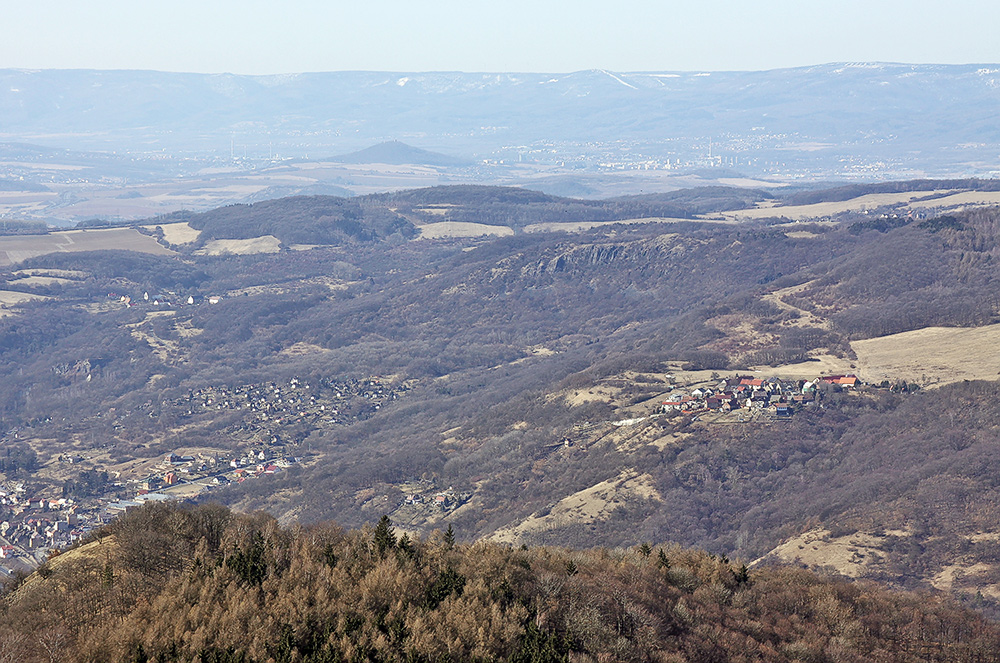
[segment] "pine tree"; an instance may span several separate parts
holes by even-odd
[[[114,571],[110,558],[104,566],[102,573],[102,585],[106,588],[112,586],[115,578]]]
[[[323,554],[323,559],[326,564],[331,568],[335,567],[338,561],[338,558],[336,554],[333,546],[331,543],[327,543],[324,549]]]
[[[380,556],[384,557],[388,550],[395,549],[397,541],[392,526],[391,520],[387,515],[383,515],[379,521],[374,531],[374,543],[377,551]]]
[[[450,523],[444,535],[444,541],[447,549],[450,550],[454,548],[455,540],[455,536],[454,529]]]
[[[748,586],[752,584],[749,569],[746,564],[742,564],[739,570],[734,572],[735,579],[738,585],[743,585]]]
[[[658,559],[657,563],[659,567],[663,568],[665,570],[669,570],[671,566],[666,554],[662,548],[658,551]]]
[[[405,532],[399,540],[397,547],[401,554],[406,558],[411,559],[415,556],[416,550],[413,544]]]

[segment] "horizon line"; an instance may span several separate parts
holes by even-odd
[[[395,75],[399,74],[422,75],[556,75],[565,76],[586,73],[613,73],[619,75],[691,74],[764,73],[768,72],[833,67],[858,68],[891,67],[921,67],[952,68],[993,66],[1000,67],[999,62],[972,62],[962,63],[874,61],[859,61],[834,61],[801,65],[754,69],[655,69],[627,70],[593,67],[568,71],[478,70],[445,69],[423,70],[355,69],[339,69],[247,74],[228,71],[190,71],[148,68],[39,67],[0,67],[0,71],[29,73],[58,72],[121,73],[125,72],[204,76],[228,76],[254,78],[270,78],[338,74],[382,74]]]

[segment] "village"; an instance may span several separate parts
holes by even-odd
[[[90,532],[107,524],[123,513],[147,503],[185,500],[199,496],[218,488],[282,472],[303,460],[289,455],[279,448],[261,447],[241,450],[228,455],[212,454],[185,455],[170,453],[147,467],[144,475],[108,481],[99,495],[82,497],[34,497],[25,481],[5,481],[0,486],[0,581],[20,573],[27,573],[43,564],[51,555],[82,540]],[[73,458],[63,458],[60,462],[69,462]]]
[[[393,383],[379,378],[336,380],[330,378],[308,381],[293,377],[284,385],[272,381],[231,387],[219,386],[191,390],[186,396],[173,400],[170,405],[178,411],[182,418],[194,418],[207,413],[234,411],[243,413],[242,430],[266,431],[271,433],[272,443],[280,440],[279,426],[297,421],[313,423],[320,421],[344,425],[373,415],[387,403],[398,399],[409,387],[405,382]]]
[[[661,402],[661,412],[665,414],[677,413],[694,415],[711,412],[724,413],[736,412],[742,414],[758,415],[765,414],[780,418],[789,418],[798,409],[813,406],[820,402],[824,391],[856,391],[865,385],[854,375],[834,375],[822,376],[812,380],[786,380],[779,377],[762,378],[737,375],[712,384],[698,386],[686,392],[678,388],[671,388],[670,397]]]
[[[273,381],[233,386],[215,386],[191,390],[185,395],[159,404],[145,403],[132,413],[156,418],[171,410],[182,423],[209,424],[217,415],[237,413],[238,421],[228,425],[222,435],[233,442],[235,448],[170,452],[157,459],[134,461],[127,470],[119,471],[89,462],[79,453],[62,453],[52,462],[70,472],[77,467],[90,467],[77,474],[100,478],[95,493],[79,496],[60,495],[56,484],[40,489],[32,479],[0,482],[0,580],[35,569],[54,553],[81,540],[90,532],[112,521],[117,516],[146,503],[193,499],[220,488],[278,474],[303,461],[303,456],[292,456],[292,445],[297,453],[307,453],[297,444],[308,431],[332,425],[345,425],[368,418],[409,389],[409,385],[372,376],[365,379],[306,379],[295,377],[280,383]],[[14,431],[17,436],[30,437],[30,425]],[[457,498],[451,493],[443,501],[453,505]]]

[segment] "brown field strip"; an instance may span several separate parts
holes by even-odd
[[[0,266],[9,266],[37,256],[58,252],[80,252],[113,249],[128,250],[151,254],[168,255],[174,253],[158,243],[154,238],[142,234],[131,228],[115,228],[111,229],[97,229],[56,232],[44,235],[28,235],[0,237]]]
[[[876,338],[851,342],[857,357],[858,376],[868,381],[877,382],[887,379],[903,379],[927,386],[937,386],[963,380],[981,379],[994,381],[1000,376],[1000,324],[975,328],[956,328],[932,327]]]

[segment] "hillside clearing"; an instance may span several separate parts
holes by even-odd
[[[191,227],[187,222],[158,225],[150,225],[142,226],[145,230],[154,231],[158,227],[162,229],[164,239],[167,243],[175,245],[180,245],[192,243],[196,241],[200,235],[200,231]]]
[[[12,272],[13,276],[20,278],[34,276],[59,278],[69,280],[78,280],[86,278],[88,276],[86,272],[76,270],[54,269],[26,269]]]
[[[10,266],[37,256],[58,252],[78,252],[117,249],[160,255],[174,255],[172,251],[162,246],[153,238],[142,234],[133,228],[113,228],[111,229],[95,229],[55,232],[44,235],[28,235],[0,237],[0,266]]]
[[[902,379],[918,383],[924,387],[939,386],[962,380],[996,380],[1000,372],[1000,355],[995,351],[1000,345],[1000,324],[974,328],[958,328],[930,327],[872,339],[853,341],[851,345],[857,355],[858,376],[870,382],[879,382],[885,379]]]
[[[1000,598],[1000,584],[984,582],[982,578],[987,578],[992,574],[993,568],[988,564],[983,563],[965,564],[956,563],[947,565],[936,575],[931,579],[930,584],[936,589],[950,593],[965,590],[970,594],[975,590],[994,599]]]
[[[756,564],[768,558],[776,558],[784,562],[802,564],[815,568],[831,567],[841,574],[853,578],[862,576],[874,565],[881,561],[884,554],[879,550],[887,536],[857,533],[833,538],[828,530],[821,528],[816,528],[794,537],[773,549],[770,553],[754,562]],[[895,531],[886,533],[887,535],[906,536],[907,532]]]
[[[49,286],[59,284],[73,283],[76,280],[59,277],[35,276],[27,276],[22,278],[12,279],[7,283],[14,285],[29,286]]]
[[[519,524],[497,530],[490,538],[497,541],[512,543],[518,542],[523,534],[538,532],[576,524],[584,524],[607,519],[613,511],[631,499],[650,499],[662,501],[661,497],[654,487],[652,477],[647,474],[640,474],[633,470],[624,470],[617,476],[563,498],[546,513],[542,515],[532,515]]]
[[[276,253],[280,251],[280,239],[271,235],[267,235],[250,239],[224,239],[208,241],[203,248],[195,251],[195,255],[247,255],[267,253]]]
[[[0,307],[15,306],[31,301],[39,301],[49,299],[49,297],[17,291],[0,290]]]
[[[854,373],[853,365],[849,360],[829,354],[821,353],[811,355],[807,361],[791,364],[786,364],[773,367],[764,366],[752,367],[754,377],[780,377],[790,379],[812,380],[821,375],[830,375]]]
[[[427,224],[419,227],[420,237],[426,239],[432,239],[487,236],[508,236],[514,234],[514,230],[508,227],[466,222],[445,221]]]
[[[795,306],[785,301],[785,297],[797,295],[811,286],[816,281],[810,281],[801,284],[776,290],[762,296],[763,300],[771,302],[784,311],[790,311],[796,313],[799,317],[789,324],[793,326],[802,327],[806,326],[810,327],[829,328],[829,321],[806,310]]]

